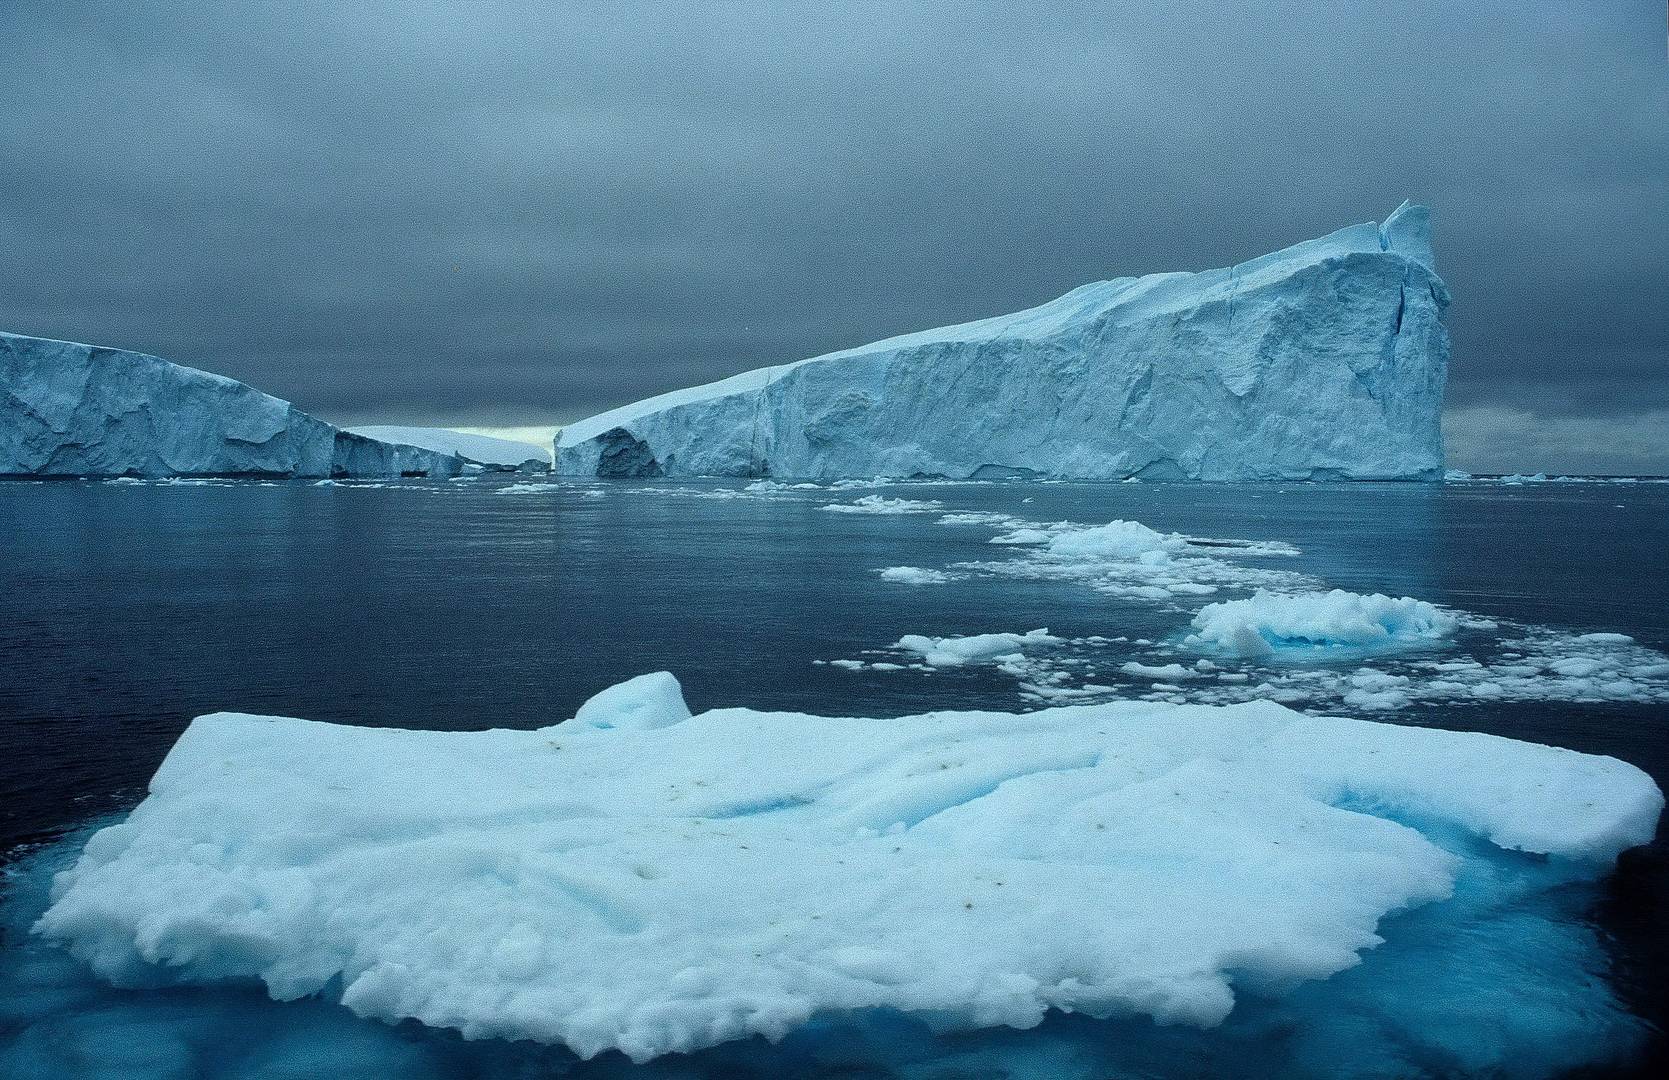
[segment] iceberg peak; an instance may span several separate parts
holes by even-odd
[[[1436,270],[1431,236],[1430,211],[1428,207],[1405,200],[1385,221],[1380,228],[1382,250],[1406,256],[1430,270]]]

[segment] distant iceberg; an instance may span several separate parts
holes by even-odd
[[[1083,286],[1052,302],[1023,312],[891,339],[655,397],[580,421],[560,431],[555,446],[558,473],[634,477],[712,475],[814,478],[890,476],[1127,478],[1222,480],[1301,479],[1442,479],[1444,466],[1439,420],[1450,349],[1443,318],[1450,296],[1434,268],[1427,209],[1404,203],[1386,222],[1357,225],[1226,269],[1120,278]]]
[[[492,468],[536,472],[549,471],[551,452],[542,446],[441,428],[370,425],[348,428],[352,433],[385,442],[410,445],[445,454],[461,456],[466,462]]]
[[[1541,889],[1603,876],[1622,850],[1650,841],[1664,800],[1649,776],[1625,762],[1481,734],[1305,716],[1269,702],[1220,707],[1124,702],[1026,713],[939,712],[882,721],[723,709],[692,715],[673,676],[663,672],[624,682],[594,697],[568,722],[536,731],[395,731],[229,713],[198,718],[174,746],[137,810],[90,839],[35,928],[120,986],[260,980],[278,1000],[328,994],[362,1016],[455,1029],[467,1036],[560,1042],[584,1057],[615,1049],[638,1061],[758,1035],[778,1040],[816,1018],[880,1009],[917,1016],[939,1027],[1035,1027],[1050,1010],[1214,1028],[1245,1003],[1291,996],[1353,968],[1399,934],[1441,935],[1445,920],[1503,938],[1517,955],[1536,947],[1520,923],[1481,920],[1464,868],[1532,852]],[[1577,957],[1557,951],[1537,961],[1581,988],[1594,980]],[[1524,1008],[1515,988],[1492,1006],[1505,1017]],[[1430,913],[1424,928],[1386,916],[1416,908]],[[1390,1008],[1420,1009],[1419,995],[1402,995]]]
[[[378,477],[458,475],[465,462],[454,454],[383,441],[344,431],[236,380],[129,351],[0,333],[0,476],[167,477],[185,476]]]

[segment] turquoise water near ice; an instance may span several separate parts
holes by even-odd
[[[435,730],[546,726],[604,686],[650,669],[676,672],[693,709],[730,705],[848,715],[901,715],[945,707],[1030,709],[1014,678],[984,665],[934,672],[845,669],[812,661],[880,657],[900,635],[1020,632],[1047,625],[1055,636],[1129,639],[1084,656],[1084,678],[1134,696],[1149,688],[1116,672],[1121,658],[1157,663],[1175,654],[1191,608],[1237,591],[1158,602],[1109,594],[1076,581],[975,572],[943,585],[885,583],[875,571],[898,564],[941,570],[1010,556],[988,542],[997,530],[939,525],[939,513],[843,515],[822,508],[872,494],[1042,522],[1135,519],[1166,532],[1293,545],[1298,555],[1233,556],[1234,565],[1303,574],[1328,587],[1411,596],[1490,618],[1572,634],[1628,633],[1645,649],[1669,652],[1669,484],[1447,485],[921,484],[747,495],[739,484],[583,484],[505,493],[509,480],[384,485],[0,483],[0,732],[0,841],[11,854],[0,959],[0,1076],[822,1076],[1545,1075],[1583,1066],[1650,1076],[1662,1063],[1669,868],[1661,838],[1599,885],[1565,880],[1557,866],[1443,837],[1469,859],[1456,902],[1395,916],[1359,968],[1286,994],[1245,993],[1230,1022],[1212,1031],[1056,1015],[1034,1032],[936,1033],[902,1016],[829,1017],[774,1048],[752,1041],[636,1067],[610,1054],[586,1064],[546,1046],[466,1042],[448,1033],[358,1020],[327,1000],[276,1005],[252,986],[120,991],[97,983],[66,955],[27,937],[51,868],[72,857],[82,829],[135,805],[151,772],[192,715],[226,709]],[[1486,731],[1618,756],[1669,782],[1669,709],[1656,700],[1463,700],[1419,700],[1375,719]],[[1500,633],[1471,629],[1449,648],[1489,660]]]

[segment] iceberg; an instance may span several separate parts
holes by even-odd
[[[338,429],[281,400],[230,378],[171,363],[152,355],[0,332],[0,476],[161,478],[185,476],[378,477],[459,475],[465,462],[455,454],[378,440]]]
[[[1450,296],[1434,268],[1427,208],[1404,204],[1383,223],[1359,224],[1226,269],[1127,277],[1085,285],[1049,303],[1015,314],[898,337],[650,398],[569,425],[555,439],[556,470],[562,474],[637,477],[713,475],[824,478],[885,476],[1127,478],[1232,481],[1280,479],[1442,479],[1444,468],[1439,420],[1450,350],[1443,318]]]
[[[414,446],[444,454],[459,456],[469,463],[484,466],[491,470],[531,472],[544,472],[550,468],[550,452],[543,447],[515,441],[439,428],[370,425],[348,428],[352,433],[385,442]]]
[[[1548,887],[1603,876],[1621,851],[1651,840],[1664,799],[1648,775],[1622,761],[1480,734],[1302,715],[1268,702],[1219,707],[1126,702],[1010,713],[949,711],[880,721],[723,708],[692,715],[675,678],[662,671],[604,690],[567,722],[535,731],[434,732],[353,727],[268,716],[217,714],[198,718],[179,739],[132,814],[90,837],[75,864],[58,875],[36,934],[65,945],[100,977],[123,986],[257,982],[280,1001],[324,995],[365,1017],[566,1046],[585,1058],[614,1049],[640,1061],[759,1035],[776,1041],[813,1022],[878,1012],[915,1018],[939,1028],[1034,1027],[1053,1011],[1214,1029],[1245,1007],[1324,987],[1429,913],[1423,933],[1442,933],[1444,914],[1476,935],[1474,888],[1457,886],[1474,848],[1530,854],[1523,870]],[[1534,946],[1508,925],[1514,956]]]

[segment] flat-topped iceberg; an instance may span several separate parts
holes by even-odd
[[[1020,313],[908,335],[655,397],[583,420],[562,430],[555,441],[557,472],[601,476],[756,475],[813,478],[931,475],[961,478],[1036,475],[1098,479],[1441,479],[1443,458],[1439,419],[1450,349],[1443,318],[1449,294],[1434,269],[1427,209],[1404,204],[1383,224],[1360,224],[1226,269],[1120,278],[1083,286],[1050,303]]]
[[[414,475],[442,477],[458,475],[464,462],[454,454],[377,440],[343,431],[244,383],[144,354],[0,332],[0,475],[174,477],[178,476],[387,477]]]
[[[92,836],[36,928],[121,985],[258,979],[280,1000],[328,993],[362,1016],[566,1045],[585,1057],[614,1048],[640,1060],[758,1034],[779,1039],[815,1017],[890,1009],[948,1027],[1034,1026],[1051,1010],[1209,1027],[1225,1021],[1244,998],[1275,1000],[1355,966],[1389,934],[1386,915],[1421,907],[1430,934],[1451,903],[1476,936],[1477,900],[1455,890],[1466,847],[1537,854],[1538,881],[1600,876],[1621,851],[1651,839],[1663,798],[1646,774],[1620,761],[1478,734],[1304,716],[1269,702],[1220,707],[1125,702],[1018,714],[950,711],[883,721],[720,709],[692,716],[673,677],[661,672],[605,690],[566,723],[536,731],[434,732],[372,729],[230,713],[198,718],[178,742],[129,818]],[[1533,948],[1518,924],[1507,924],[1517,950]]]
[[[403,444],[461,457],[467,462],[492,468],[531,472],[549,471],[551,453],[544,447],[516,441],[441,428],[370,425],[350,427],[351,432],[384,442]]]

